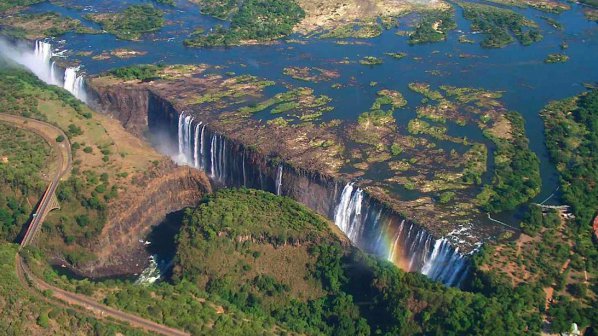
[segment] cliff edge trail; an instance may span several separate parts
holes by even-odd
[[[55,209],[58,205],[54,198],[54,194],[61,178],[69,173],[72,167],[72,159],[70,143],[62,130],[48,123],[15,115],[0,114],[0,121],[10,123],[17,127],[31,131],[43,137],[54,150],[57,156],[55,174],[50,178],[50,183],[42,197],[20,244],[22,249],[30,244],[48,212]],[[17,254],[16,259],[17,273],[24,288],[31,286],[40,292],[51,291],[53,299],[72,305],[80,306],[94,315],[101,318],[112,318],[152,333],[170,336],[189,335],[188,333],[168,327],[140,317],[104,305],[88,297],[63,290],[46,283],[34,275],[29,269],[21,256]],[[63,139],[59,143],[56,139],[62,135]]]

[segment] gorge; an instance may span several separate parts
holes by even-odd
[[[259,189],[290,197],[332,220],[351,240],[355,245],[367,252],[391,261],[404,270],[422,273],[445,284],[456,286],[468,275],[469,263],[467,255],[452,245],[449,239],[431,234],[426,229],[388,207],[359,187],[357,183],[336,178],[317,172],[294,167],[283,162],[277,162],[273,156],[264,155],[226,136],[211,128],[209,122],[184,111],[179,111],[168,101],[152,92],[140,90],[127,92],[132,96],[117,97],[87,86],[81,76],[75,76],[76,68],[66,68],[63,81],[56,74],[61,72],[52,59],[52,49],[50,43],[37,41],[33,50],[21,52],[19,58],[10,52],[9,57],[33,71],[39,78],[50,84],[62,86],[90,105],[115,115],[127,129],[136,134],[166,132],[177,150],[172,154],[177,161],[206,172],[217,187],[243,187]]]

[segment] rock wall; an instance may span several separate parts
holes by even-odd
[[[164,163],[143,176],[135,179],[132,186],[114,202],[110,204],[108,218],[99,239],[95,245],[91,247],[91,251],[97,256],[97,260],[89,264],[79,267],[76,272],[87,277],[103,277],[126,274],[140,273],[147,265],[148,255],[143,244],[139,240],[144,239],[152,227],[162,222],[168,214],[186,207],[196,206],[203,196],[212,192],[209,180],[203,172],[187,167],[178,167],[171,163]]]

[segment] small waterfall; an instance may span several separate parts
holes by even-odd
[[[458,248],[454,248],[446,238],[440,238],[435,241],[430,257],[421,269],[421,273],[433,279],[437,279],[449,285],[458,285],[467,273],[469,265],[463,254],[459,253]]]
[[[202,127],[201,131],[200,140],[200,168],[203,170],[205,170],[205,161],[206,161],[204,156],[205,130],[206,126],[205,123]]]
[[[28,69],[41,80],[48,84],[52,85],[63,86],[63,78],[59,73],[59,69],[53,59],[56,55],[50,43],[40,40],[36,40],[32,50],[30,45],[26,45],[22,43],[13,44],[8,42],[0,37],[0,54],[23,66]]]
[[[59,86],[60,85],[60,81],[57,76],[57,69],[56,62],[54,61],[52,61],[50,67],[50,84]]]
[[[35,46],[34,53],[37,58],[42,62],[47,64],[50,60],[52,56],[52,48],[51,44],[43,41],[37,40],[35,42]]]
[[[199,161],[199,129],[202,124],[201,120],[196,126],[195,128],[194,135],[194,140],[193,157],[194,167],[199,169],[200,168]]]
[[[84,103],[87,99],[85,91],[85,81],[81,75],[78,75],[79,67],[72,67],[64,69],[64,78],[62,87],[76,97]],[[52,66],[50,72],[53,73]]]
[[[191,133],[193,118],[190,114],[184,118],[184,137],[183,141],[184,149],[183,155],[184,153],[185,162],[187,163],[191,162],[191,140],[192,136]]]
[[[77,72],[80,68],[74,68],[70,67],[65,70],[63,83],[63,88],[72,93],[76,90],[76,86]]]
[[[211,139],[210,152],[211,159],[210,160],[211,165],[210,176],[213,180],[216,176],[216,163],[215,165],[216,157],[216,148],[217,135],[213,134]]]
[[[276,184],[276,194],[280,196],[282,193],[282,184],[283,170],[283,166],[281,165],[279,165],[277,169]]]
[[[178,126],[178,140],[179,156],[181,159],[184,158],[184,147],[183,136],[184,138],[183,131],[184,121],[185,117],[184,112],[179,115]]]
[[[363,224],[366,218],[362,218],[363,195],[363,191],[359,188],[354,188],[354,183],[348,183],[342,191],[340,202],[337,208],[334,219],[336,224],[347,236],[352,242],[357,243],[360,238]]]
[[[337,207],[336,213],[334,219],[336,226],[340,228],[344,233],[347,226],[346,224],[348,221],[347,217],[350,215],[349,203],[350,205],[351,198],[353,191],[353,183],[348,183],[344,188],[341,194],[340,202]]]
[[[397,245],[398,242],[402,232],[405,222],[405,220],[402,220],[399,228],[398,233],[393,240],[387,260],[393,262],[395,258],[395,253]],[[378,242],[378,244],[381,239],[382,235],[381,231],[379,237]]]

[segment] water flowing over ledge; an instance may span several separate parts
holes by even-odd
[[[210,129],[209,125],[184,112],[178,115],[176,136],[179,152],[175,158],[180,162],[205,171],[218,184],[225,186],[241,186],[269,191],[279,195],[289,196],[328,217],[343,231],[353,244],[365,251],[390,261],[406,271],[419,272],[433,279],[452,286],[458,286],[468,273],[470,265],[467,257],[454,248],[447,238],[435,238],[420,226],[405,219],[370,196],[353,182],[344,183],[322,176],[313,175],[272,159],[265,158],[245,147]],[[166,114],[176,117],[177,111],[172,111]]]
[[[30,46],[19,43],[15,45],[0,39],[0,55],[8,58],[30,70],[40,79],[48,84],[62,87],[68,91],[81,101],[87,102],[87,99],[84,76],[79,71],[80,67],[62,67],[57,64],[56,59],[62,55],[55,51],[49,42],[37,40],[34,44],[32,51]]]
[[[289,166],[276,157],[266,156],[235,141],[211,128],[207,120],[200,120],[191,113],[181,112],[174,108],[166,99],[146,91],[136,102],[145,115],[132,115],[133,111],[126,111],[127,119],[142,123],[152,132],[160,129],[167,132],[179,149],[174,159],[178,162],[205,171],[217,186],[255,188],[290,197],[317,212],[331,219],[344,232],[354,245],[367,252],[388,260],[404,270],[423,273],[430,278],[451,286],[458,286],[469,273],[470,263],[468,256],[461,253],[446,237],[436,238],[424,228],[410,221],[371,196],[352,181],[343,181],[311,171]],[[33,51],[3,52],[8,57],[27,67],[41,79],[50,84],[61,86],[86,103],[102,107],[98,92],[88,92],[83,76],[77,73],[78,68],[66,68],[63,76],[58,75],[61,71],[52,59],[53,53],[51,45],[38,40]],[[26,56],[19,61],[19,54]]]

